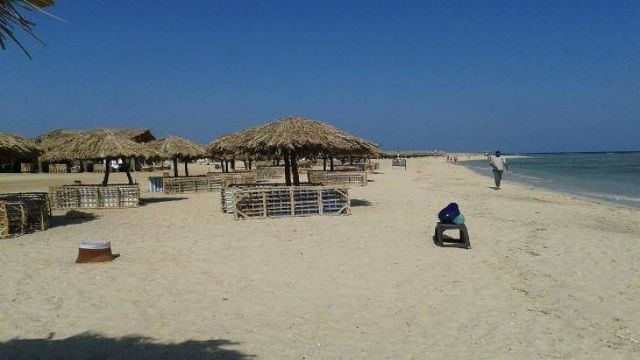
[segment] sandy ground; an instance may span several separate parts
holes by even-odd
[[[491,190],[491,180],[443,160],[409,159],[407,171],[392,169],[387,159],[367,187],[351,189],[355,205],[350,216],[236,221],[220,212],[219,193],[161,196],[136,209],[91,211],[92,216],[67,218],[62,211],[55,212],[54,227],[48,231],[0,241],[0,358],[146,358],[381,359],[640,359],[640,212],[512,184],[506,178],[503,191]],[[453,200],[459,203],[467,220],[473,249],[437,248],[431,239],[438,210]],[[0,176],[0,191],[46,190],[48,183],[98,182],[98,175],[5,175]],[[110,240],[114,251],[122,255],[112,263],[75,265],[78,243],[85,240]],[[147,198],[145,173],[135,173]]]

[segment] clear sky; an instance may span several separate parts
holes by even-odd
[[[516,152],[640,150],[640,1],[348,1],[138,0],[60,0],[50,11],[67,22],[36,15],[36,31],[47,44],[45,48],[23,37],[35,58],[30,61],[14,46],[0,54],[0,130],[30,136],[55,128],[148,127],[158,136],[176,134],[207,143],[219,135],[294,114],[327,122],[380,143],[385,149],[439,149],[455,151],[503,150]]]

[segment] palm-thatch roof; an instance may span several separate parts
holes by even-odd
[[[47,152],[43,157],[45,161],[74,160],[86,160],[112,158],[122,158],[141,157],[145,158],[162,156],[158,152],[146,145],[135,142],[113,130],[107,129],[95,129],[95,130],[83,132],[75,136],[71,139],[58,145],[57,149]]]
[[[234,133],[221,136],[206,146],[207,152],[214,157],[220,159],[225,159],[230,158],[241,157],[244,155],[240,149],[233,145],[240,142],[234,138],[241,133]]]
[[[299,155],[336,154],[366,154],[377,150],[377,145],[361,138],[356,137],[325,123],[313,120],[297,117],[288,117],[271,123],[253,128],[237,133],[221,137],[210,144],[208,148],[211,152],[238,152],[262,154],[278,154],[284,151],[294,152]]]
[[[182,159],[202,157],[206,156],[207,152],[204,146],[193,141],[177,136],[170,136],[165,138],[160,139],[149,144],[152,148],[171,157],[177,157]]]
[[[17,159],[32,158],[36,157],[42,153],[42,150],[36,145],[27,139],[19,136],[0,132],[0,159]]]
[[[54,150],[65,143],[85,133],[90,130],[77,130],[57,129],[38,136],[33,139],[35,143],[42,147],[45,152],[53,151]],[[121,135],[129,139],[139,143],[146,143],[155,140],[155,138],[149,129],[109,129],[115,133]]]
[[[156,140],[155,136],[151,133],[150,129],[140,128],[132,128],[130,129],[111,129],[115,132],[126,137],[139,143],[147,143]]]
[[[62,144],[71,140],[75,138],[82,133],[80,131],[70,130],[58,129],[51,131],[33,138],[33,141],[37,144],[46,152],[51,151],[55,149]]]
[[[372,155],[377,153],[377,145],[361,138],[356,137],[332,126],[318,121],[297,117],[288,117],[274,122],[222,137],[211,143],[208,148],[213,153],[239,153],[261,155],[282,156],[285,161],[285,181],[287,185],[293,184],[300,185],[297,161],[301,156],[336,155]],[[290,180],[293,175],[293,182]]]

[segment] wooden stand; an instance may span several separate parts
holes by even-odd
[[[469,249],[471,248],[468,230],[465,224],[447,224],[439,222],[436,226],[435,231],[434,240],[437,245],[443,247],[447,246],[452,247],[459,247]],[[458,230],[461,236],[457,239],[447,239],[446,242],[451,243],[446,245],[444,243],[445,241],[444,232],[448,230]]]

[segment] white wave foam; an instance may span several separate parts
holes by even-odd
[[[579,194],[586,196],[599,198],[621,202],[635,202],[640,203],[640,197],[635,197],[616,194],[605,193],[593,192],[583,192]]]

